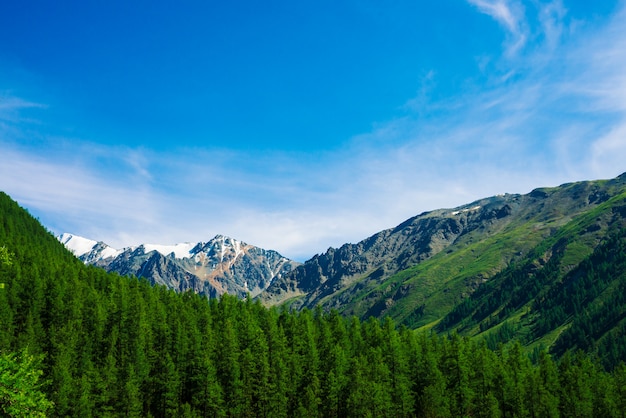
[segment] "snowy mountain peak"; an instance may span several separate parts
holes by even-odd
[[[90,262],[94,260],[103,259],[117,256],[121,251],[115,249],[102,242],[100,242],[69,233],[64,233],[57,237],[60,242],[77,257],[84,259],[85,262]]]
[[[177,259],[191,258],[201,252],[208,253],[212,250],[220,253],[223,258],[226,253],[230,252],[234,253],[235,257],[241,254],[242,250],[247,244],[229,237],[221,235],[217,235],[212,239],[205,243],[201,242],[197,243],[185,242],[172,245],[152,244],[142,244],[121,249],[115,249],[104,243],[89,239],[66,232],[58,236],[58,240],[62,243],[75,255],[80,258],[88,258],[91,260],[107,258],[116,256],[126,251],[134,252],[138,250],[143,253],[147,254],[153,251],[156,251],[166,257],[172,255]]]
[[[191,257],[193,255],[192,250],[198,245],[193,243],[186,242],[173,245],[144,244],[142,245],[146,254],[152,251],[156,251],[165,256],[169,256],[170,254],[174,254],[174,257],[179,259]]]
[[[122,275],[134,275],[144,277],[156,284],[161,284],[180,291],[191,290],[214,297],[226,293],[230,293],[244,297],[248,294],[256,295],[269,286],[273,279],[289,272],[299,264],[284,257],[275,251],[262,249],[219,234],[207,242],[192,243],[188,242],[171,245],[144,244],[117,250],[104,243],[65,233],[56,237],[83,262],[101,267],[109,271],[114,271]]]
[[[64,244],[66,248],[70,250],[73,254],[79,257],[92,250],[95,245],[96,247],[97,241],[92,240],[82,237],[68,233],[64,233],[58,237],[59,241]]]

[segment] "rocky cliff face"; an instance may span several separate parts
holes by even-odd
[[[268,287],[274,279],[290,272],[300,264],[282,256],[275,251],[262,249],[225,236],[218,235],[206,243],[188,244],[179,244],[174,246],[142,245],[121,250],[115,250],[103,243],[90,240],[68,234],[64,234],[58,238],[85,263],[101,267],[110,272],[116,272],[122,275],[133,275],[146,278],[153,284],[163,285],[181,292],[190,290],[213,298],[226,293],[244,297],[248,294],[255,296]]]
[[[421,214],[406,221],[394,228],[382,231],[356,244],[346,244],[337,249],[331,248],[323,254],[317,255],[272,284],[260,297],[267,304],[280,303],[295,296],[299,296],[294,306],[314,306],[328,296],[340,291],[367,274],[371,280],[381,281],[394,274],[430,258],[448,247],[468,232],[489,226],[495,228],[512,214],[515,203],[521,197],[515,194],[481,200],[462,207],[450,210],[438,210]]]
[[[612,180],[571,183],[553,188],[541,188],[524,195],[508,194],[486,198],[454,209],[443,209],[420,214],[395,227],[378,233],[356,244],[346,244],[339,248],[330,248],[325,253],[317,255],[289,273],[274,281],[259,297],[266,305],[287,304],[296,309],[321,305],[327,309],[334,307],[345,314],[363,317],[389,315],[408,324],[426,324],[469,294],[507,265],[528,255],[531,250],[581,215],[602,207],[603,203],[626,191],[626,174]],[[598,224],[589,230],[588,243],[596,242],[606,232],[607,225],[612,224],[611,211],[598,209]],[[619,216],[618,223],[624,220]]]

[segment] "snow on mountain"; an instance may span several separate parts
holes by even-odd
[[[75,255],[80,258],[91,252],[90,259],[103,259],[116,256],[127,250],[133,251],[142,246],[145,253],[156,251],[165,256],[168,256],[173,253],[175,257],[181,259],[193,256],[191,251],[197,244],[187,242],[170,245],[146,244],[119,249],[113,248],[104,243],[89,239],[69,233],[64,233],[57,237],[59,241]]]
[[[133,275],[147,278],[151,283],[163,285],[179,291],[190,290],[213,297],[228,293],[244,297],[248,294],[255,296],[267,287],[275,277],[280,277],[300,264],[282,256],[275,251],[262,249],[219,234],[207,242],[191,243],[187,242],[172,245],[144,244],[117,250],[104,243],[65,233],[57,238],[84,263],[98,266],[108,271],[114,271],[122,275]]]
[[[114,257],[121,253],[121,251],[115,249],[103,243],[68,233],[64,233],[58,237],[59,241],[75,255],[80,258],[90,253],[92,259],[94,257],[105,259],[104,258]]]
[[[194,255],[190,252],[198,245],[191,243],[187,242],[185,243],[180,243],[173,245],[144,244],[143,246],[146,253],[153,251],[157,251],[158,252],[165,256],[167,256],[174,252],[174,257],[179,259],[192,257]]]
[[[70,250],[73,254],[79,257],[92,250],[96,245],[97,241],[92,240],[78,236],[68,233],[64,233],[58,237],[59,241],[64,244],[66,248]]]

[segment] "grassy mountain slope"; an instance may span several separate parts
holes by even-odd
[[[571,348],[595,351],[608,365],[618,358],[624,358],[624,344],[616,343],[626,329],[626,228],[626,193],[622,192],[564,225],[543,241],[525,258],[503,270],[475,292],[454,307],[436,327],[440,331],[456,330],[469,335],[482,335],[493,344],[509,340],[515,337],[530,345],[551,347],[553,352],[560,354]]]
[[[294,312],[266,309],[260,304],[226,295],[213,300],[190,292],[180,293],[131,277],[123,277],[80,262],[23,209],[0,192],[0,408],[0,416],[163,417],[301,416],[305,417],[352,416],[410,417],[417,416],[594,416],[619,417],[626,407],[626,367],[620,365],[608,373],[585,355],[565,356],[558,364],[543,352],[534,366],[516,343],[493,351],[478,341],[460,337],[430,336],[404,328],[396,329],[392,321],[347,319],[334,312],[324,316],[321,310]],[[596,251],[598,259],[590,260],[591,265],[604,265],[603,260],[621,259],[620,251]]]
[[[565,275],[591,256],[596,248],[612,234],[619,233],[626,223],[626,174],[615,179],[572,183],[552,188],[539,188],[526,195],[503,195],[480,200],[459,208],[429,212],[411,219],[393,229],[381,232],[357,244],[347,244],[340,248],[315,257],[280,281],[275,281],[263,297],[267,304],[282,303],[297,308],[319,305],[363,318],[389,316],[411,328],[434,327],[443,333],[454,329],[469,335],[511,334],[510,329],[516,329],[515,336],[521,336],[534,320],[532,315],[523,316],[535,299],[565,279]],[[494,299],[495,289],[507,286],[518,289],[516,295],[521,299],[513,304],[504,299]],[[492,305],[488,316],[480,321],[473,319],[477,307],[487,303]],[[537,332],[524,338],[527,343],[537,343],[540,336]],[[557,328],[544,330],[557,336],[562,330]],[[552,345],[556,340],[547,338],[541,344]],[[558,268],[553,272],[547,270],[555,263]],[[503,320],[492,320],[497,313]],[[499,332],[505,318],[507,325]]]

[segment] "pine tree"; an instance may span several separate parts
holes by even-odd
[[[0,354],[0,410],[3,416],[12,417],[45,417],[47,413],[53,406],[52,402],[47,399],[45,394],[41,390],[41,384],[40,379],[42,372],[40,368],[41,358],[34,357],[25,350],[18,354]]]
[[[560,406],[559,408],[561,416],[568,417],[593,417],[593,404],[592,395],[589,378],[585,374],[584,370],[578,363],[578,359],[568,352],[567,352],[560,361],[559,366],[560,400]]]
[[[390,373],[390,390],[392,406],[392,414],[397,417],[406,417],[413,416],[413,412],[414,400],[409,377],[408,350],[403,345],[399,334],[391,318],[386,317],[383,328],[383,354],[385,363]],[[405,329],[404,332],[410,332]]]
[[[311,312],[305,309],[297,315],[294,325],[292,339],[289,343],[291,347],[291,351],[290,356],[292,360],[291,365],[293,377],[293,384],[296,392],[292,394],[291,404],[294,409],[294,413],[300,416],[317,416],[320,403],[319,392],[320,394],[320,383],[318,375],[319,363],[319,358],[317,348],[315,341],[315,327]]]
[[[264,327],[268,343],[268,350],[269,374],[267,391],[269,396],[268,403],[268,407],[272,417],[287,417],[289,400],[287,392],[288,378],[290,372],[287,367],[287,342],[283,327],[278,325],[280,318],[276,309],[270,309],[265,317],[266,321],[262,326]]]
[[[486,342],[483,343],[471,350],[469,360],[474,371],[472,380],[470,383],[475,394],[473,404],[473,408],[476,412],[477,416],[488,418],[489,417],[500,417],[500,410],[498,401],[495,395],[496,389],[496,379],[499,360],[493,352],[487,348]]]
[[[241,407],[244,403],[243,384],[241,380],[240,359],[240,352],[238,340],[235,331],[235,318],[230,316],[230,311],[228,307],[223,305],[231,303],[227,298],[223,298],[220,302],[220,317],[216,323],[218,343],[215,359],[218,379],[223,392],[224,401],[228,416],[242,416],[245,412]]]
[[[445,339],[443,344],[444,354],[442,367],[443,372],[447,379],[447,390],[450,397],[450,410],[453,416],[463,416],[470,415],[472,407],[472,399],[474,395],[470,386],[471,376],[471,368],[468,360],[467,351],[467,346],[468,342],[456,334],[452,334],[449,341]]]
[[[409,351],[410,361],[412,365],[411,379],[415,402],[414,410],[418,416],[429,417],[451,417],[450,408],[450,399],[448,395],[446,377],[443,373],[441,365],[442,361],[443,347],[442,339],[434,335],[430,336],[422,335],[406,335],[405,340]]]
[[[507,346],[506,349],[501,350],[501,355],[503,360],[502,377],[502,382],[504,389],[504,397],[502,405],[503,412],[512,416],[525,416],[528,414],[527,405],[527,374],[530,368],[530,362],[528,358],[525,354],[519,341],[515,341],[512,345]]]
[[[615,406],[618,413],[615,415],[621,418],[626,418],[626,363],[620,363],[615,369],[613,373],[614,385]]]
[[[558,372],[556,365],[549,355],[545,351],[541,351],[539,355],[538,369],[535,373],[537,377],[532,391],[533,395],[531,401],[532,408],[530,409],[532,417],[559,417],[559,388]]]

